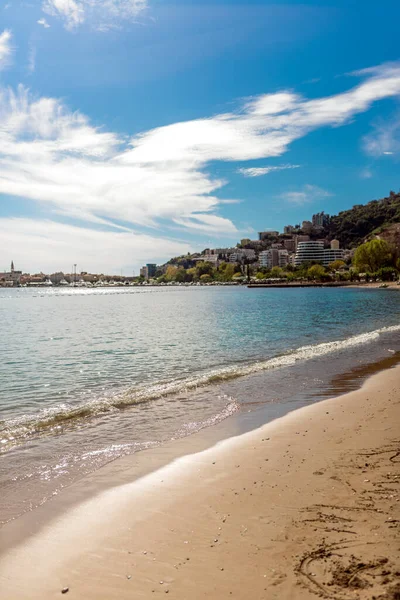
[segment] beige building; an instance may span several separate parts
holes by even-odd
[[[295,239],[285,239],[283,242],[284,248],[290,252],[295,252],[296,248],[296,243]]]
[[[301,228],[305,234],[311,233],[313,229],[313,223],[310,221],[304,221],[302,222],[302,226]]]
[[[261,267],[265,267],[270,269],[276,266],[283,268],[289,264],[289,252],[285,249],[281,249],[271,248],[260,253],[259,258],[259,263]]]

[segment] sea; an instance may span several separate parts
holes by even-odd
[[[299,407],[358,387],[374,365],[390,366],[400,359],[400,290],[348,288],[250,289],[243,287],[142,287],[110,288],[0,288],[0,521],[1,525],[41,505],[71,485],[110,462],[191,435],[225,422],[250,423],[255,427]]]

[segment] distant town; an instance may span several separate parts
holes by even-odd
[[[10,270],[0,273],[0,286],[7,287],[88,287],[154,285],[237,285],[250,282],[263,283],[307,281],[312,282],[348,282],[361,280],[376,281],[392,281],[399,278],[400,266],[400,195],[392,192],[389,197],[363,205],[357,205],[333,218],[324,212],[317,213],[300,224],[284,226],[283,232],[271,230],[260,231],[256,240],[244,238],[234,247],[207,248],[200,252],[172,258],[165,264],[148,263],[141,268],[138,276],[107,275],[77,270],[76,264],[70,273],[61,272],[29,274],[17,269],[12,261]],[[369,219],[372,232],[363,238],[358,231],[362,227],[362,233],[368,232],[365,223]],[[340,240],[333,236],[336,231],[341,239],[350,240],[343,248]],[[379,222],[384,224],[380,227],[374,227]]]

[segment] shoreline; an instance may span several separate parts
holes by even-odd
[[[397,282],[367,282],[363,283],[345,282],[303,282],[305,283],[297,282],[291,283],[274,283],[268,284],[266,283],[262,284],[252,283],[247,285],[248,289],[265,288],[289,288],[293,289],[308,288],[340,288],[363,289],[381,289],[400,290],[400,287]]]
[[[337,397],[360,388],[366,380],[374,374],[393,367],[400,363],[400,352],[391,351],[389,355],[374,361],[357,365],[332,375],[318,392],[311,387],[308,400],[294,397],[277,403],[264,402],[254,410],[245,410],[245,405],[227,418],[188,435],[164,441],[156,446],[115,458],[94,469],[66,486],[62,487],[54,493],[44,496],[42,501],[8,520],[4,520],[0,526],[1,536],[0,555],[10,548],[19,544],[42,529],[65,512],[106,490],[132,482],[157,470],[184,456],[200,452],[230,438],[234,438],[255,430],[307,405],[320,402],[328,398]],[[242,376],[243,381],[253,377],[259,377],[260,373]]]
[[[340,474],[322,477],[345,450],[352,452],[372,445],[376,448],[393,443],[398,416],[400,366],[373,375],[360,390],[302,408],[239,437],[232,437],[197,454],[189,454],[131,483],[111,489],[73,508],[23,543],[9,550],[0,560],[0,586],[13,598],[52,598],[58,596],[62,587],[69,587],[71,598],[132,598],[133,584],[137,598],[167,592],[178,598],[211,596],[217,598],[228,597],[260,597],[266,585],[272,597],[308,598],[311,587],[318,588],[308,577],[294,573],[290,577],[284,571],[290,555],[280,556],[282,549],[289,545],[287,531],[293,526],[292,519],[320,496],[331,504],[333,496],[339,496],[333,518],[338,523],[349,523],[348,516],[341,514],[340,502],[354,502],[360,482],[353,483],[354,473],[347,474],[343,483],[340,466],[333,468]],[[343,535],[337,526],[329,533],[339,545]],[[276,576],[263,566],[277,561]],[[32,555],[39,557],[45,571],[37,564],[32,564]],[[346,528],[365,528],[363,524],[351,522]],[[299,520],[289,538],[304,526]],[[237,578],[239,570],[246,581],[246,589]],[[299,540],[296,549],[300,555],[305,542]],[[246,595],[249,585],[254,587],[253,594]],[[362,493],[369,487],[361,480]],[[305,541],[317,536],[308,532]],[[352,537],[359,534],[353,531],[345,535]],[[299,578],[308,589],[298,585]],[[362,510],[367,509],[362,497]],[[269,541],[265,547],[265,534]]]
[[[248,281],[238,282],[231,281],[225,282],[211,281],[213,282],[202,283],[198,282],[194,283],[187,283],[173,282],[166,284],[148,283],[124,285],[125,284],[115,284],[100,286],[61,286],[57,285],[49,286],[0,286],[0,289],[18,289],[47,290],[51,289],[60,290],[80,290],[84,289],[93,290],[118,289],[165,288],[173,288],[224,287],[232,288],[245,287],[249,289],[262,288],[318,288],[322,287],[327,288],[338,288],[347,287],[351,288],[384,289],[400,289],[399,281],[379,282],[363,282],[341,281],[315,282],[305,281],[274,283],[258,283],[254,281],[249,283]]]

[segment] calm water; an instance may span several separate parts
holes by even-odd
[[[348,289],[282,289],[210,288],[120,288],[105,290],[67,289],[32,290],[28,289],[0,290],[1,349],[0,379],[0,521],[5,521],[44,501],[64,486],[113,459],[198,430],[240,412],[315,400],[327,389],[334,378],[353,367],[380,359],[400,350],[400,294],[396,291]]]

